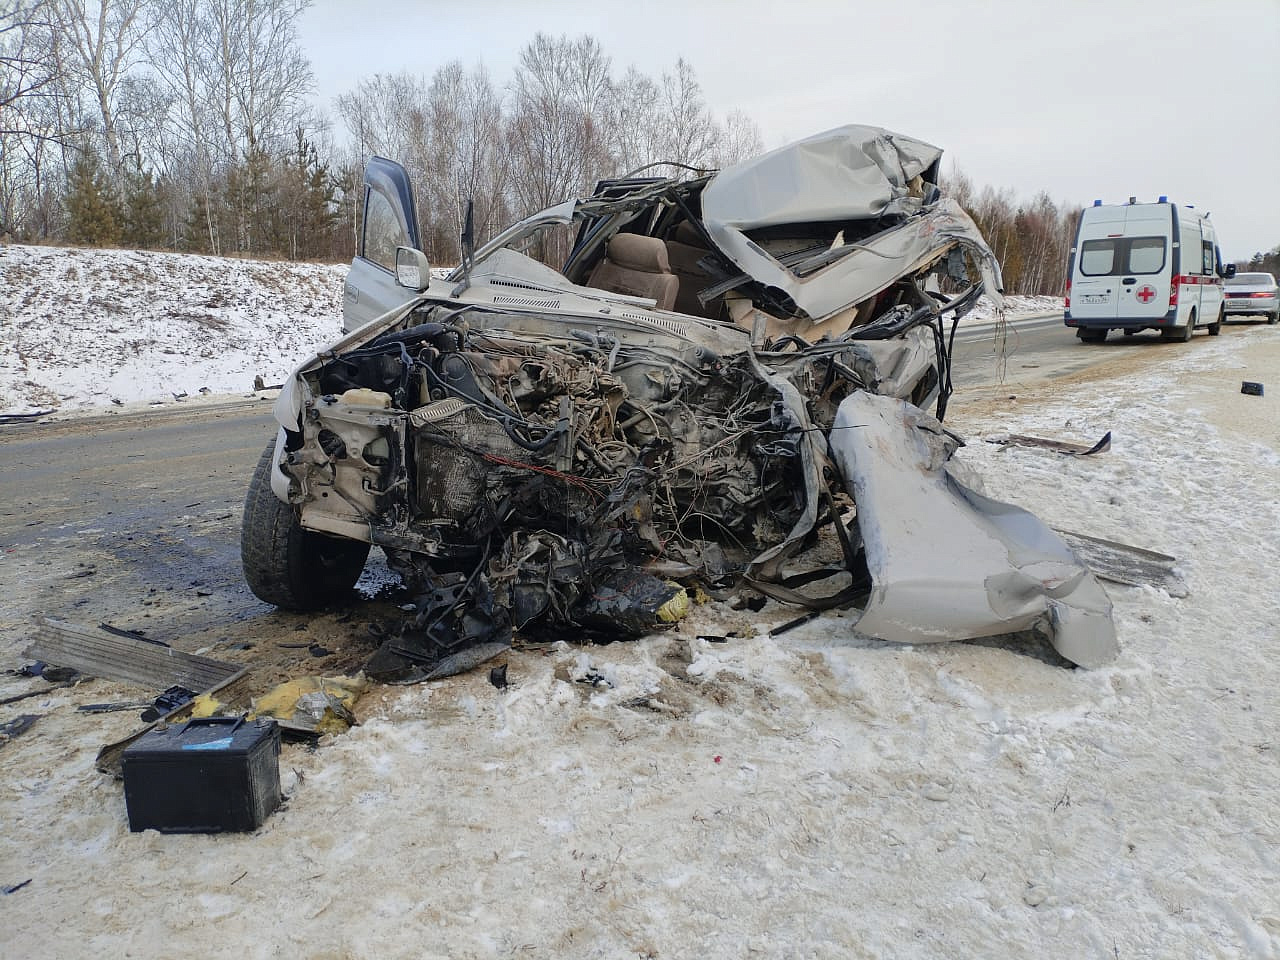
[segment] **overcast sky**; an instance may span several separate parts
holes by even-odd
[[[485,64],[496,84],[506,84],[521,47],[537,32],[596,36],[619,74],[630,64],[656,77],[682,56],[693,65],[713,112],[742,109],[757,121],[770,148],[847,122],[875,124],[934,143],[979,185],[1011,188],[1027,200],[1040,189],[1066,202],[1153,200],[1160,194],[1211,212],[1225,256],[1235,260],[1280,245],[1280,0],[989,0],[984,4],[939,0],[804,0],[649,0],[574,2],[567,0],[384,0],[355,6],[348,0],[318,0],[302,19],[301,39],[316,76],[318,101],[327,108],[363,76],[404,70],[428,76],[448,60]]]

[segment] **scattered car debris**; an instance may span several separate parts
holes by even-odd
[[[109,623],[101,622],[98,628],[114,635],[133,639],[163,647],[169,647],[170,645],[162,641],[150,638],[140,631],[136,630],[130,630],[119,628]]]
[[[937,190],[940,149],[878,128],[844,127],[707,176],[686,180],[635,178],[601,183],[593,197],[552,207],[500,233],[445,280],[427,280],[425,257],[399,238],[403,305],[379,317],[345,318],[356,331],[301,367],[283,387],[274,410],[281,432],[259,461],[246,501],[242,548],[246,578],[257,597],[288,609],[315,609],[352,588],[374,543],[416,599],[402,629],[390,632],[365,671],[374,679],[419,680],[467,648],[500,647],[521,636],[638,636],[683,615],[690,586],[747,584],[756,593],[813,610],[860,606],[859,632],[886,640],[946,640],[1039,629],[1075,663],[1101,664],[1117,650],[1106,594],[1069,547],[1031,516],[957,486],[945,464],[962,442],[940,425],[951,391],[951,348],[957,322],[983,291],[1001,304],[999,265],[967,215]],[[572,251],[559,272],[523,254],[544,230],[578,229]],[[802,556],[828,526],[844,553],[842,564],[796,569]],[[404,174],[395,164],[374,161],[383,179]],[[405,186],[400,221],[416,222]]]
[[[72,667],[62,666],[45,665],[41,671],[40,676],[51,684],[56,684],[60,685],[74,679],[80,675],[78,671]]]
[[[1190,593],[1184,578],[1174,569],[1177,558],[1139,547],[1056,528],[1056,532],[1090,568],[1099,579],[1130,586],[1150,585],[1163,590],[1173,598],[1186,598]]]
[[[253,717],[274,719],[285,731],[310,736],[344,732],[357,722],[352,711],[358,699],[368,688],[368,681],[361,677],[303,677],[282,683],[263,696],[253,700]]]
[[[70,680],[64,680],[47,687],[15,695],[0,699],[0,705],[7,705],[42,696],[46,696],[54,690],[70,687],[74,685],[74,681]]]
[[[1242,381],[1241,393],[1246,395],[1259,396],[1264,396],[1264,385],[1260,382],[1246,381]]]
[[[833,454],[854,495],[872,588],[854,628],[866,637],[912,643],[979,638],[1036,629],[1043,632],[1057,652],[1078,666],[1095,667],[1111,661],[1118,651],[1110,601],[1100,584],[1060,537],[1028,511],[983,496],[967,487],[946,465],[959,443],[936,419],[905,402],[858,391],[842,401],[830,441]]]
[[[119,712],[144,709],[153,705],[154,701],[150,700],[130,700],[104,703],[83,704],[76,707],[77,712],[92,713],[100,713]]]
[[[1109,451],[1111,446],[1112,434],[1109,430],[1102,438],[1092,445],[1068,441],[1049,439],[1023,435],[1009,435],[987,439],[987,443],[1016,446],[1038,447],[1073,456],[1088,456]]]
[[[147,639],[137,639],[124,631],[90,630],[52,619],[42,619],[38,624],[33,641],[25,651],[26,655],[74,669],[84,674],[114,680],[131,681],[162,689],[177,685],[192,690],[203,691],[224,685],[244,672],[242,666],[182,652]]]
[[[437,680],[465,673],[508,651],[511,645],[500,643],[484,643],[465,648],[438,661],[426,675],[424,680]]]
[[[192,690],[180,685],[172,685],[153,701],[141,715],[141,719],[145,722],[152,722],[168,715],[193,700],[196,695]]]
[[[134,637],[131,632],[108,626],[90,629],[47,618],[39,621],[32,641],[25,655],[65,666],[69,670],[105,679],[139,683],[153,689],[165,689],[175,686],[210,693],[223,689],[246,675],[247,669],[236,664],[185,653],[151,639]],[[122,756],[125,749],[155,725],[149,722],[144,728],[103,747],[98,754],[95,766],[102,772],[119,777]],[[189,710],[192,701],[188,700],[158,719],[173,718]],[[44,675],[49,677],[49,668],[45,668]]]
[[[8,674],[24,677],[40,677],[44,676],[46,670],[51,669],[55,671],[60,668],[50,668],[45,662],[38,660],[31,662],[15,669],[4,671]]]
[[[33,877],[13,885],[7,886],[3,888],[3,892],[6,896],[12,894],[22,889],[31,884]]]
[[[770,637],[777,637],[785,634],[815,619],[820,615],[822,611],[814,610],[786,622],[771,630]]]
[[[489,681],[491,685],[500,690],[508,688],[508,680],[507,673],[509,664],[504,663],[489,670]]]
[[[0,414],[0,425],[17,424],[35,422],[41,418],[52,414],[56,412],[54,409],[21,413]]]
[[[29,730],[39,718],[39,715],[22,714],[13,719],[0,724],[0,746]]]

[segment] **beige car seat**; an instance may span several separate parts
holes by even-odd
[[[660,239],[632,234],[618,234],[608,241],[606,256],[592,270],[586,286],[627,295],[655,299],[659,310],[672,310],[677,299],[679,280],[671,271],[666,247]]]

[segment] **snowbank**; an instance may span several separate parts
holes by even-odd
[[[347,266],[258,261],[140,251],[104,250],[0,245],[0,414],[45,410],[72,411],[173,400],[174,396],[242,394],[252,389],[257,376],[267,384],[280,383],[300,361],[340,336],[343,287]],[[1061,298],[1009,297],[1005,318],[1062,309]],[[994,311],[984,296],[963,323],[994,320]]]
[[[250,392],[256,376],[278,384],[306,355],[340,336],[344,266],[257,261],[125,250],[90,250],[10,245],[0,247],[0,414],[42,409],[73,410],[171,398],[175,394]]]

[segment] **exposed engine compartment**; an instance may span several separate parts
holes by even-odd
[[[827,462],[825,438],[841,401],[853,390],[870,390],[923,403],[939,398],[937,308],[889,340],[843,338],[811,345],[793,337],[756,351],[744,330],[710,322],[692,338],[634,321],[577,325],[562,318],[427,304],[359,347],[324,359],[304,374],[299,430],[288,433],[284,465],[304,528],[378,544],[407,583],[423,588],[439,575],[465,575],[474,586],[481,580],[517,630],[543,620],[589,626],[594,616],[581,602],[621,576],[636,589],[676,578],[723,584],[744,573],[762,588],[796,598],[780,567],[813,530],[841,487]],[[901,325],[902,310],[890,310],[885,321]]]

